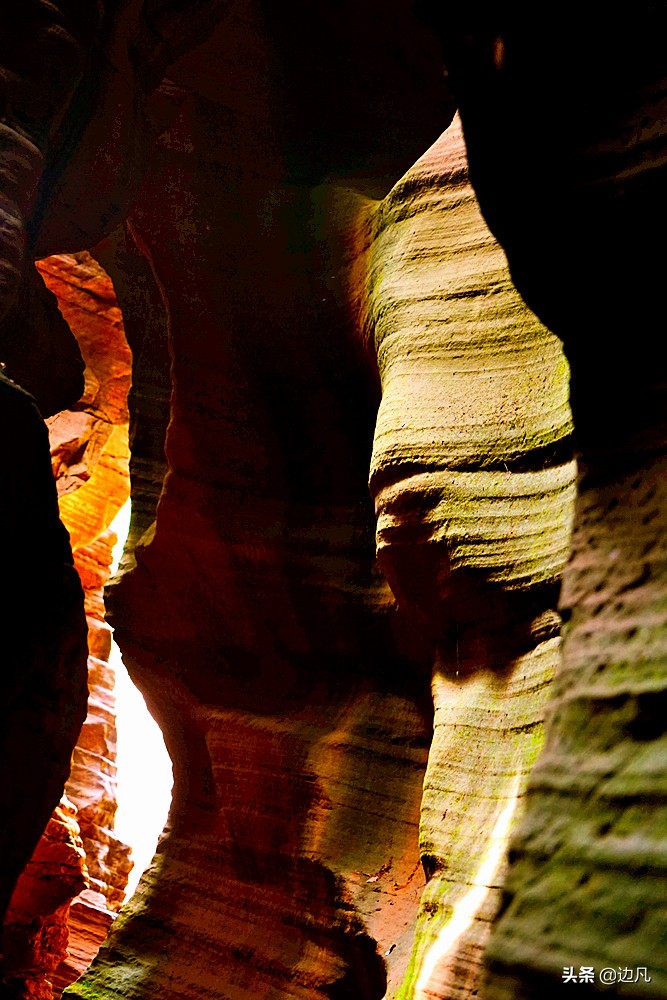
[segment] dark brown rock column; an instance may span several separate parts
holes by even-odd
[[[4,915],[17,875],[28,859],[60,798],[69,767],[69,759],[85,710],[85,635],[80,586],[73,569],[66,534],[58,521],[55,488],[51,474],[46,431],[37,410],[27,396],[2,377],[0,423],[5,471],[0,498],[0,522],[7,541],[5,552],[5,586],[0,623],[4,641],[2,745],[0,749],[2,833],[0,891],[0,915]],[[3,342],[21,334],[15,310],[23,277],[28,225],[49,139],[79,79],[101,19],[102,5],[63,1],[54,3],[37,3],[2,12],[0,39],[0,313]],[[65,387],[60,404],[67,405],[76,378]]]
[[[48,419],[53,470],[59,495],[59,512],[69,535],[76,570],[83,587],[88,630],[88,712],[74,751],[65,799],[57,809],[13,895],[5,929],[3,979],[12,996],[49,998],[78,976],[90,962],[122,902],[129,868],[128,848],[114,837],[115,789],[115,738],[114,672],[108,661],[112,632],[104,620],[103,587],[108,576],[113,536],[107,527],[128,496],[127,404],[131,359],[124,336],[122,319],[109,278],[88,254],[64,255],[40,262],[39,269],[58,304],[60,321],[86,360],[84,396],[71,408]]]

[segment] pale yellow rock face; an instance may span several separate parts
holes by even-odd
[[[544,703],[559,655],[557,600],[559,578],[567,558],[575,491],[575,468],[569,444],[568,368],[559,341],[532,316],[511,283],[504,254],[485,226],[468,180],[463,142],[457,120],[375,210],[369,252],[365,321],[376,347],[383,392],[374,441],[370,480],[376,503],[378,558],[400,604],[413,612],[415,624],[433,637],[437,651],[433,674],[434,730],[422,800],[420,847],[427,876],[410,968],[398,994],[403,999],[468,998],[480,987],[480,958],[499,904],[508,837],[541,743]]]

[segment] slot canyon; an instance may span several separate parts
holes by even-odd
[[[573,995],[667,999],[667,420],[663,366],[667,141],[667,3],[544,6],[404,0],[270,4],[269,0],[21,0],[0,12],[0,424],[4,454],[0,506],[4,546],[0,755],[0,999],[36,1000],[548,1000]],[[144,872],[117,828],[121,669],[126,668],[161,731],[174,775],[168,817]],[[147,737],[138,732],[134,762],[149,810],[155,784]],[[132,502],[125,546],[114,527]]]

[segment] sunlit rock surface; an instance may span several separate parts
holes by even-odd
[[[500,901],[508,832],[542,742],[542,714],[559,653],[557,602],[560,575],[567,558],[574,499],[574,483],[567,371],[560,344],[526,308],[511,283],[504,254],[484,224],[470,184],[458,118],[376,209],[368,261],[366,320],[375,342],[383,388],[371,466],[371,488],[375,496],[379,560],[402,606],[413,609],[415,625],[434,638],[436,653],[432,679],[435,719],[421,810],[420,848],[428,883],[423,894],[412,959],[400,997],[469,997],[479,989],[481,955]]]
[[[30,861],[23,872],[12,897],[3,928],[3,969],[2,996],[12,1000],[49,1000],[53,997],[52,984],[57,966],[66,958],[68,946],[68,926],[71,900],[84,889],[87,883],[86,863],[74,806],[64,798],[56,809]]]
[[[57,294],[60,307],[78,342],[86,364],[84,395],[73,411],[61,413],[50,422],[55,477],[61,493],[60,514],[69,532],[77,570],[83,586],[89,633],[88,683],[89,691],[88,713],[73,755],[71,773],[65,791],[76,806],[88,873],[88,887],[74,903],[71,911],[69,956],[58,970],[54,985],[61,989],[86,968],[101,943],[124,898],[124,891],[131,864],[128,847],[114,837],[116,762],[114,671],[108,662],[112,632],[104,619],[103,588],[108,577],[115,535],[107,528],[129,494],[127,396],[130,382],[131,358],[111,281],[97,262],[86,254],[47,259],[39,264],[48,286]],[[77,433],[66,433],[78,419]]]
[[[563,965],[647,963],[654,998],[666,991],[655,961],[662,932],[664,677],[664,397],[660,365],[664,227],[664,5],[640,1],[617,18],[572,5],[521,14],[510,6],[419,4],[435,28],[420,24],[410,3],[328,4],[134,0],[124,5],[35,1],[35,35],[7,23],[1,37],[0,347],[47,414],[75,401],[81,376],[79,352],[22,254],[26,237],[34,255],[97,245],[118,276],[138,345],[150,344],[134,418],[150,438],[136,450],[137,551],[113,601],[128,663],[162,721],[177,768],[171,825],[135,904],[77,995],[377,998],[387,996],[438,998],[481,995],[478,958],[499,900],[505,844],[540,736],[540,703],[558,651],[556,598],[573,492],[564,364],[542,327],[516,306],[499,253],[482,228],[450,140],[382,199],[452,117],[437,44],[441,42],[467,141],[473,183],[488,223],[507,251],[514,281],[531,308],[563,339],[572,365],[577,438],[583,457],[576,541],[563,598],[569,621],[545,754],[534,773],[490,950],[489,997],[560,997]],[[80,595],[56,519],[43,431],[28,398],[0,379],[6,483],[1,500],[13,592],[2,610],[8,662],[3,753],[2,906],[60,794],[83,700]],[[165,484],[161,449],[165,412],[164,336],[169,332],[174,384]],[[94,454],[105,430],[79,414],[62,436]],[[377,570],[366,476],[371,460],[380,560],[394,595]],[[110,753],[107,700],[90,733]],[[77,564],[93,578],[104,552],[80,550]],[[429,882],[418,910],[420,853]],[[419,847],[417,824],[424,766],[426,775]],[[107,885],[99,839],[97,886]],[[105,630],[96,630],[93,656],[104,648]],[[647,989],[623,982],[610,995]],[[72,454],[69,483],[83,477]]]
[[[664,317],[664,196],[667,158],[665,37],[667,21],[666,5],[641,2],[618,19],[601,17],[599,9],[560,5],[550,17],[519,15],[504,3],[485,9],[461,8],[452,22],[446,14],[440,29],[450,82],[459,102],[473,179],[484,215],[506,249],[515,285],[542,320],[561,337],[572,371],[572,409],[581,470],[572,557],[565,573],[562,601],[566,619],[562,659],[547,720],[545,751],[531,776],[525,816],[512,847],[502,915],[490,943],[488,998],[556,998],[573,988],[583,995],[664,997],[666,916],[665,785],[666,740],[664,722],[667,651],[665,535],[665,383],[661,364]],[[593,982],[564,983],[563,972],[594,969]]]
[[[664,954],[665,786],[664,662],[667,655],[666,460],[662,449],[638,450],[636,439],[620,451],[625,469],[618,475],[619,452],[588,453],[580,488],[574,549],[562,598],[568,618],[563,663],[549,710],[548,737],[544,753],[532,776],[528,811],[513,844],[513,862],[506,890],[506,910],[495,934],[490,954],[495,974],[492,995],[505,999],[557,995],[564,968],[613,969],[616,978],[630,968],[630,978],[615,986],[621,995],[661,998],[667,994]]]
[[[0,613],[0,628],[3,638],[3,657],[0,738],[0,912],[3,916],[18,877],[31,856],[54,808],[59,802],[69,770],[72,750],[86,712],[86,632],[81,586],[73,566],[69,541],[58,517],[56,489],[51,472],[47,431],[31,399],[13,383],[0,376],[0,420],[5,468],[0,503],[0,519],[6,532],[4,547],[5,587]]]
[[[75,748],[66,789],[69,821],[78,838],[81,876],[77,885],[70,875],[72,849],[68,838],[53,836],[54,825],[64,817],[59,807],[19,884],[9,914],[5,936],[10,966],[22,932],[25,947],[44,951],[35,974],[24,972],[26,996],[50,998],[87,968],[122,903],[129,870],[129,849],[114,836],[116,749],[114,673],[108,662],[112,632],[104,620],[103,587],[107,580],[115,536],[107,527],[129,494],[127,393],[129,388],[131,359],[110,278],[87,253],[74,257],[65,255],[40,262],[39,268],[76,340],[86,363],[84,395],[71,411],[62,411],[48,421],[53,469],[59,494],[60,515],[70,537],[75,566],[82,585],[88,628],[88,713]],[[39,869],[46,851],[52,862],[52,893],[63,900],[49,917],[48,934],[39,923],[41,893],[36,893],[33,871]],[[15,927],[13,911],[18,894],[23,925]],[[62,887],[58,888],[57,852],[62,853]],[[19,972],[13,969],[13,990],[19,990]]]
[[[418,997],[438,980],[468,996],[478,982],[480,953],[495,909],[510,821],[540,743],[542,704],[557,656],[557,581],[567,550],[575,474],[568,443],[567,368],[554,338],[530,315],[509,282],[504,257],[481,220],[468,181],[457,123],[383,202],[331,182],[306,195],[290,188],[279,197],[303,208],[305,233],[318,224],[312,247],[297,227],[286,257],[282,217],[255,232],[257,260],[249,276],[235,270],[233,253],[247,253],[256,188],[241,189],[248,203],[237,229],[225,227],[229,264],[207,249],[229,209],[194,156],[195,195],[188,240],[179,239],[181,161],[191,147],[190,128],[208,128],[194,99],[163,154],[163,175],[153,179],[132,225],[148,249],[169,308],[175,386],[166,451],[170,465],[152,538],[135,550],[136,565],[113,590],[113,619],[126,662],[163,727],[176,770],[171,820],[154,862],[87,977],[68,994],[141,997],[169,988],[183,996]],[[401,612],[374,564],[374,524],[366,487],[375,418],[375,350],[383,394],[371,463],[381,560],[405,610]],[[461,899],[466,922],[447,950],[432,951]],[[469,383],[475,351],[495,360],[495,375]],[[194,317],[192,282],[203,261],[213,270]],[[431,749],[431,670],[435,657],[436,734]],[[465,515],[478,533],[463,546]],[[454,588],[443,552],[452,544]],[[461,620],[458,661],[452,627]],[[428,777],[419,835],[419,815],[425,771]],[[458,585],[467,589],[459,604],[450,601]],[[419,916],[425,867],[430,880]],[[477,434],[457,427],[463,413]],[[541,549],[533,540],[541,531],[550,539]],[[309,271],[326,258],[326,272]]]

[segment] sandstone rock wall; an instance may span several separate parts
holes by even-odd
[[[290,213],[262,220],[249,257],[260,180],[234,194],[245,199],[237,231],[227,225],[227,257],[214,256],[215,211],[228,220],[232,207],[218,195],[217,174],[197,166],[192,138],[202,128],[224,164],[230,155],[201,116],[212,109],[192,99],[165,145],[162,173],[153,177],[132,223],[164,289],[170,323],[174,384],[167,450],[170,467],[151,532],[111,599],[125,660],[162,724],[175,767],[174,807],[156,858],[91,971],[69,994],[142,997],[158,989],[189,996],[377,997],[423,995],[427,987],[470,993],[478,983],[480,954],[497,904],[502,852],[513,809],[540,743],[541,700],[553,672],[557,647],[556,582],[566,554],[575,474],[568,453],[567,369],[554,338],[532,318],[510,285],[503,256],[483,224],[467,181],[458,124],[382,203],[333,181],[310,192],[267,189],[260,202],[283,202]],[[374,422],[374,350],[378,351],[383,395],[372,463],[381,557],[404,611],[400,612],[374,566],[373,523],[365,496]],[[457,945],[434,961],[432,948],[462,898],[468,922]],[[420,849],[417,824],[431,723],[429,680],[435,651],[436,732],[429,757]],[[466,361],[484,349],[496,364],[496,381],[484,376],[471,388]],[[196,172],[186,240],[180,235],[184,177]],[[460,431],[451,398],[458,399],[478,437]],[[454,572],[443,557],[442,526],[451,525]],[[467,513],[480,534],[471,540],[453,518]],[[476,799],[469,777],[482,763],[487,777]],[[322,303],[313,314],[301,305],[314,299],[312,284],[323,289]],[[512,394],[516,345],[524,381]],[[461,624],[458,658],[451,642],[453,620]],[[235,269],[241,245],[252,277]],[[420,917],[423,863],[430,880]],[[473,298],[474,324],[457,305]],[[517,534],[514,551],[503,545],[506,529]],[[197,275],[203,263],[213,271],[204,287]],[[438,383],[449,370],[449,391],[440,396]],[[489,875],[483,866],[490,849],[496,860]],[[545,532],[551,543],[537,548],[533,539]]]
[[[14,893],[4,928],[3,982],[13,998],[55,996],[88,966],[122,903],[130,867],[129,849],[112,835],[116,792],[114,674],[108,662],[112,633],[104,618],[103,588],[108,576],[114,535],[107,527],[128,496],[127,398],[131,360],[110,279],[88,254],[47,259],[38,266],[82,352],[86,366],[84,395],[72,410],[62,411],[48,421],[53,469],[59,496],[60,515],[69,535],[76,570],[83,589],[88,631],[88,710],[73,756],[66,792]]]
[[[68,954],[54,976],[55,991],[63,989],[88,966],[124,899],[124,891],[131,865],[128,847],[114,836],[113,827],[116,804],[116,748],[114,672],[108,661],[111,648],[111,631],[105,620],[103,589],[108,578],[112,547],[117,537],[107,528],[129,495],[127,398],[131,376],[131,358],[111,281],[97,262],[87,254],[46,259],[38,265],[79,345],[86,364],[84,394],[73,411],[63,412],[49,422],[57,485],[60,491],[60,514],[70,534],[76,568],[82,583],[88,624],[88,712],[74,753],[66,793],[76,807],[88,874],[86,890],[74,900],[70,912]]]
[[[427,877],[411,961],[400,997],[469,997],[479,988],[481,955],[500,902],[506,844],[514,813],[520,811],[527,778],[541,747],[544,704],[559,656],[557,603],[560,577],[567,558],[574,501],[575,466],[572,457],[567,365],[559,342],[529,312],[511,284],[504,254],[485,226],[469,183],[460,123],[458,118],[377,208],[368,264],[367,323],[374,337],[383,386],[371,466],[371,488],[376,500],[378,559],[402,607],[413,609],[413,627],[428,631],[436,642],[432,682],[435,718],[421,809],[420,851]]]
[[[657,900],[664,891],[664,734],[665,640],[664,462],[666,437],[664,380],[651,361],[661,350],[664,207],[667,71],[663,41],[667,28],[665,4],[642,3],[619,18],[605,18],[594,5],[584,11],[565,4],[552,19],[516,17],[508,7],[459,14],[456,24],[441,28],[451,84],[459,100],[473,178],[484,214],[507,251],[516,286],[544,321],[562,338],[572,371],[572,403],[581,470],[572,557],[564,577],[563,606],[567,619],[561,664],[548,716],[546,748],[531,778],[525,817],[513,846],[504,906],[489,952],[492,971],[488,997],[561,997],[564,969],[594,968],[594,981],[575,984],[583,995],[665,995],[665,912]],[[602,969],[612,970],[608,986],[599,979]]]
[[[654,963],[661,934],[664,647],[664,391],[657,364],[662,313],[664,145],[664,5],[643,1],[618,16],[570,4],[520,16],[512,5],[369,4],[290,4],[288,10],[250,0],[79,4],[32,4],[30,34],[20,17],[0,42],[2,191],[0,245],[0,345],[45,412],[58,413],[80,393],[81,361],[71,337],[23,257],[97,245],[116,273],[135,341],[146,359],[133,416],[137,430],[135,550],[112,603],[127,662],[161,720],[177,770],[174,809],[153,867],[95,968],[71,995],[331,997],[559,996],[562,965]],[[13,592],[2,610],[9,662],[3,748],[2,908],[60,794],[82,706],[83,622],[68,546],[58,526],[43,429],[27,397],[3,378],[0,387],[8,476],[1,498]],[[474,185],[486,220],[507,251],[513,279],[530,307],[564,340],[572,368],[575,426],[583,474],[563,606],[571,614],[544,755],[534,772],[490,949],[490,983],[479,982],[479,952],[499,907],[503,846],[540,740],[541,700],[557,659],[557,577],[563,562],[573,493],[564,364],[546,331],[521,307],[464,180],[455,131],[385,198],[385,194],[451,118],[450,85],[459,103]],[[104,796],[89,818],[97,844],[97,889],[107,886]],[[94,453],[108,429],[80,415],[70,438]],[[162,458],[168,333],[173,377],[166,478]],[[106,757],[113,739],[105,707],[88,729]],[[370,462],[384,580],[374,560],[374,520],[365,486]],[[32,630],[35,574],[53,603]],[[648,996],[665,993],[664,971],[655,966]],[[25,342],[59,369],[26,362]],[[419,910],[419,854],[429,881]],[[419,847],[417,827],[423,768],[427,767]],[[78,560],[93,578],[101,551]],[[443,83],[437,43],[441,42],[449,75]]]
[[[66,533],[58,520],[56,491],[51,472],[47,431],[33,403],[17,386],[2,377],[0,384],[5,469],[0,518],[6,527],[5,568],[5,591],[0,620],[3,636],[3,648],[0,801],[3,819],[0,826],[1,848],[0,912],[5,913],[18,876],[31,856],[54,808],[58,805],[69,770],[71,754],[86,711],[86,631],[80,582],[75,572]]]
[[[72,899],[85,889],[87,882],[85,855],[80,836],[75,807],[64,797],[54,812],[36,849],[18,881],[5,920],[3,930],[2,994],[8,1000],[53,1000],[52,984],[57,967],[67,954],[69,913]]]

